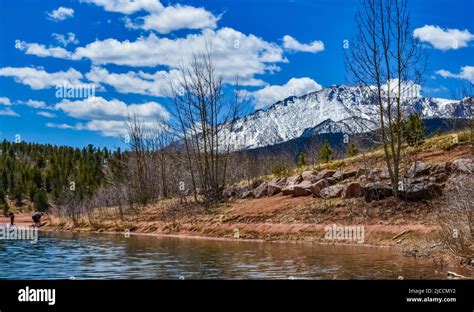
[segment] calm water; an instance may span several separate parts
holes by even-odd
[[[54,233],[41,233],[38,241],[35,245],[28,241],[0,241],[0,279],[163,279],[241,279],[245,278],[260,279],[278,278],[285,279],[293,278],[326,279],[395,279],[399,276],[415,279],[422,278],[445,278],[446,270],[453,269],[462,272],[459,268],[440,268],[427,261],[401,256],[387,249],[365,247],[325,246],[309,243],[281,243],[218,241],[144,236],[132,236],[127,238],[122,235]]]

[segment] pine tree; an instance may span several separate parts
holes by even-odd
[[[326,163],[329,162],[330,159],[332,154],[332,150],[329,144],[328,140],[325,140],[320,150],[319,155],[320,160]]]
[[[424,142],[425,134],[425,128],[423,120],[419,114],[411,114],[408,119],[408,120],[404,122],[403,127],[403,136],[408,145],[414,147],[420,146]]]
[[[350,143],[347,149],[347,151],[346,153],[348,157],[352,157],[357,155],[359,152],[358,148],[357,147],[354,143]]]
[[[33,201],[35,210],[38,211],[43,212],[48,210],[49,206],[47,195],[46,191],[44,189],[40,189],[34,196],[34,197]]]
[[[300,152],[297,158],[297,167],[303,167],[307,165],[307,163],[306,156],[304,152]]]

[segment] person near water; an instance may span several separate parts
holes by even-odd
[[[34,226],[39,227],[40,227],[41,223],[41,218],[43,215],[43,213],[39,212],[35,212],[32,217],[32,218],[34,222]]]
[[[8,215],[10,218],[11,223],[10,224],[11,226],[15,226],[14,225],[15,214],[12,212],[11,211]]]

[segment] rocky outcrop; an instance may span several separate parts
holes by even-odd
[[[320,191],[320,197],[325,199],[334,198],[340,197],[345,187],[346,186],[339,184],[335,184],[337,185],[334,185],[327,187]]]
[[[317,173],[313,171],[306,171],[301,174],[303,182],[304,181],[310,181],[308,182],[312,183],[316,182]]]
[[[302,182],[294,186],[293,187],[293,191],[292,195],[295,197],[304,196],[308,196],[312,194],[312,188],[313,184],[309,181],[302,181]]]
[[[454,161],[453,161],[452,165],[453,167],[453,171],[456,173],[470,174],[474,173],[474,164],[472,160],[473,159],[469,159],[466,158],[462,159],[458,159]]]
[[[436,198],[443,194],[442,186],[438,184],[434,183],[417,183],[411,185],[405,189],[399,189],[399,198],[403,200],[410,201],[417,201],[428,200]]]
[[[261,198],[267,195],[267,191],[268,183],[266,182],[264,182],[262,183],[252,191],[254,195],[255,198]]]
[[[269,196],[273,196],[279,194],[281,192],[282,188],[281,186],[275,183],[269,182],[267,188],[267,195]]]
[[[358,172],[357,170],[345,171],[342,169],[338,169],[334,174],[332,177],[333,178],[337,181],[342,181],[356,176]]]
[[[316,175],[316,181],[318,181],[322,179],[331,177],[333,176],[335,172],[334,170],[325,169],[321,171]]]
[[[361,197],[364,195],[364,191],[362,185],[358,182],[351,182],[345,186],[341,195],[342,198],[345,199]]]
[[[365,184],[363,190],[364,194],[364,200],[367,202],[376,201],[384,199],[388,197],[393,196],[393,191],[391,187],[390,186],[380,182],[372,182]]]
[[[344,199],[363,197],[366,202],[381,200],[394,195],[388,179],[387,170],[375,168],[369,171],[364,169],[345,171],[341,169],[336,171],[326,169],[317,173],[313,171],[306,171],[299,175],[281,178],[276,178],[268,182],[256,180],[248,186],[227,188],[223,192],[223,197],[228,198],[261,198],[267,196],[273,196],[277,194],[290,195],[296,197],[313,195],[314,197],[329,198],[340,197]],[[433,165],[418,161],[411,164],[398,187],[399,199],[410,201],[430,200],[442,196],[444,187],[448,189],[456,178],[465,176],[474,172],[473,161],[467,158]]]
[[[324,178],[326,179],[322,179],[317,182],[313,184],[312,189],[311,188],[314,197],[321,197],[320,192],[324,189],[335,184],[336,183],[335,179],[331,178]]]
[[[387,170],[383,170],[378,168],[377,168],[370,170],[370,172],[365,176],[367,176],[367,180],[374,182],[376,181],[385,180],[390,178],[389,174]]]
[[[430,173],[430,175],[435,175],[443,173],[444,174],[449,174],[452,172],[452,168],[453,166],[451,162],[446,162],[432,166]]]
[[[414,161],[416,162],[412,163],[405,176],[409,178],[416,178],[416,177],[428,175],[432,169],[432,166],[426,163],[419,161]]]
[[[303,179],[301,175],[295,175],[297,176],[292,176],[287,178],[286,181],[285,186],[293,186],[303,181]]]

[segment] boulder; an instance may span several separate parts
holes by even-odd
[[[256,188],[263,183],[263,181],[258,179],[256,180],[254,180],[249,186],[250,189],[254,189]]]
[[[362,197],[364,193],[363,188],[360,183],[356,182],[354,182],[347,184],[344,188],[343,193],[342,191],[341,197],[345,199],[352,198]]]
[[[417,201],[428,200],[436,198],[443,194],[442,187],[441,185],[434,183],[419,183],[411,185],[404,190],[399,190],[399,195],[400,199],[408,201]]]
[[[255,198],[259,198],[263,197],[267,195],[267,191],[268,183],[266,182],[264,182],[262,183],[252,191],[254,195]]]
[[[316,173],[313,171],[305,171],[301,174],[303,182],[304,181],[308,181],[312,183],[316,182]]]
[[[240,197],[240,198],[244,199],[249,198],[254,198],[254,194],[253,191],[248,190],[244,190],[246,191],[243,191]]]
[[[420,161],[416,161],[414,162],[413,162],[405,175],[406,177],[411,178],[428,175],[430,172],[432,168],[432,166],[426,163]]]
[[[316,176],[315,180],[318,181],[322,179],[332,177],[335,172],[334,170],[325,169],[321,171],[316,175]]]
[[[327,187],[320,191],[320,197],[325,198],[323,199],[335,198],[340,197],[343,191],[345,186],[340,184],[335,184],[337,185],[334,185]]]
[[[452,163],[448,161],[448,162],[443,163],[439,164],[436,165],[431,168],[430,174],[433,175],[442,174],[440,173],[448,174],[452,172]]]
[[[275,179],[274,185],[275,184],[279,186],[282,187],[286,185],[287,177],[283,177],[281,178]]]
[[[383,183],[377,182],[373,182],[365,184],[363,189],[364,195],[364,199],[366,202],[370,202],[376,200],[381,200],[391,196],[393,196],[393,191],[391,187]]]
[[[442,183],[447,181],[449,177],[446,173],[438,173],[440,174],[433,175],[429,177],[429,181],[436,183]]]
[[[269,196],[273,196],[280,193],[282,189],[283,188],[279,185],[275,183],[269,182],[267,188],[267,195]]]
[[[389,174],[387,170],[383,170],[378,168],[377,168],[370,170],[370,171],[367,175],[367,179],[371,181],[378,181],[388,179],[390,178]]]
[[[356,173],[355,177],[358,178],[362,177],[366,177],[369,172],[370,171],[364,168],[359,168]]]
[[[335,179],[331,178],[327,178],[320,180],[313,184],[311,189],[314,196],[316,197],[320,197],[320,191],[326,188],[335,184],[336,183]]]
[[[285,186],[293,186],[301,182],[303,179],[301,175],[295,175],[297,176],[292,176],[287,178],[285,182]]]
[[[342,169],[338,169],[334,174],[332,177],[338,181],[342,181],[352,177],[354,177],[357,175],[358,171],[356,170],[349,171],[345,171]]]
[[[465,158],[463,159],[458,159],[452,162],[453,171],[457,173],[463,173],[470,174],[474,172],[474,164],[472,160],[470,159]]]
[[[313,184],[309,181],[302,181],[302,182],[298,184],[293,186],[293,194],[291,194],[295,197],[302,196],[308,196],[312,194],[312,188]]]
[[[281,189],[282,194],[285,195],[293,195],[293,191],[294,187],[293,185],[289,186],[286,186]]]
[[[228,189],[224,189],[223,193],[223,197],[225,198],[229,198],[236,197],[237,195],[237,189],[235,188],[226,188]]]

